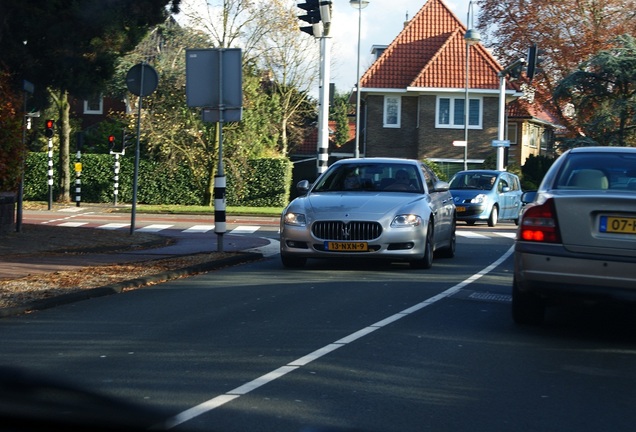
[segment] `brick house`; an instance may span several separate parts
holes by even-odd
[[[453,146],[453,141],[464,141],[464,104],[466,88],[466,45],[464,38],[466,27],[442,0],[428,0],[419,11],[404,27],[389,46],[372,48],[378,57],[361,78],[361,123],[360,152],[362,156],[392,156],[430,160],[450,166],[451,173],[464,167],[464,148]],[[482,44],[470,46],[469,67],[469,92],[468,167],[478,167],[488,157],[497,153],[491,142],[498,138],[499,116],[500,80],[498,73],[504,69]],[[505,124],[504,136],[511,141],[510,149],[506,150],[506,160],[521,165],[530,154],[540,154],[542,141],[546,146],[555,124],[551,117],[526,102],[514,102],[523,95],[518,85],[506,80],[505,96],[508,114]]]

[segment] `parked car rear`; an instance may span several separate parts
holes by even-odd
[[[533,200],[523,210],[515,243],[514,274],[512,292],[512,316],[517,323],[539,323],[543,320],[546,306],[556,301],[579,299],[588,301],[621,300],[636,301],[636,147],[587,147],[573,149],[563,154],[550,168],[536,193],[525,193],[524,201]]]

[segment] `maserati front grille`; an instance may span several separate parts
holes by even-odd
[[[380,224],[376,222],[367,222],[353,221],[349,222],[335,221],[316,222],[312,227],[312,232],[314,236],[322,240],[337,241],[368,241],[376,239],[382,234],[382,228]]]

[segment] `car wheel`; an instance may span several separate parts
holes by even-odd
[[[409,262],[412,268],[423,269],[428,269],[432,267],[433,259],[433,223],[429,222],[425,244],[424,249],[424,254],[422,258],[418,260]]]
[[[442,258],[452,258],[455,256],[456,246],[456,221],[453,221],[451,228],[451,235],[448,246],[443,248],[435,252]]]
[[[523,325],[537,325],[543,322],[545,314],[545,303],[538,295],[527,292],[522,292],[519,288],[515,278],[513,278],[512,297],[512,316],[515,323]]]
[[[497,206],[493,206],[488,221],[488,226],[491,227],[495,227],[498,221],[498,210]]]
[[[302,268],[306,263],[307,259],[303,257],[294,257],[287,255],[281,254],[281,260],[283,264],[284,267],[291,268]]]

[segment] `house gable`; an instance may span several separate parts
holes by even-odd
[[[499,131],[503,126],[505,135],[507,124],[501,125],[499,115],[500,99],[503,95],[508,103],[520,95],[518,83],[506,80],[506,88],[502,96],[500,72],[504,69],[482,44],[470,45],[468,65],[466,61],[467,46],[464,36],[468,29],[446,5],[443,0],[427,0],[418,12],[362,76],[360,86],[363,104],[360,108],[364,122],[360,127],[362,133],[360,138],[362,154],[366,156],[379,156],[388,155],[429,159],[459,164],[465,161],[474,167],[498,152],[491,142],[499,139]],[[401,124],[389,127],[383,124],[384,106],[387,98],[401,98],[398,104],[401,108]],[[469,128],[464,128],[466,95],[470,101]],[[454,141],[463,141],[468,140],[467,155],[463,147],[453,146]],[[510,155],[517,163],[521,155],[510,148]],[[526,128],[517,128],[523,132]],[[522,120],[524,125],[529,121]]]
[[[442,0],[428,0],[383,53],[361,77],[362,92],[385,89],[465,89],[466,81],[465,61],[466,45],[463,37],[466,30],[464,25]],[[483,46],[478,44],[470,49],[469,88],[496,91],[499,86],[497,73],[503,69]]]

